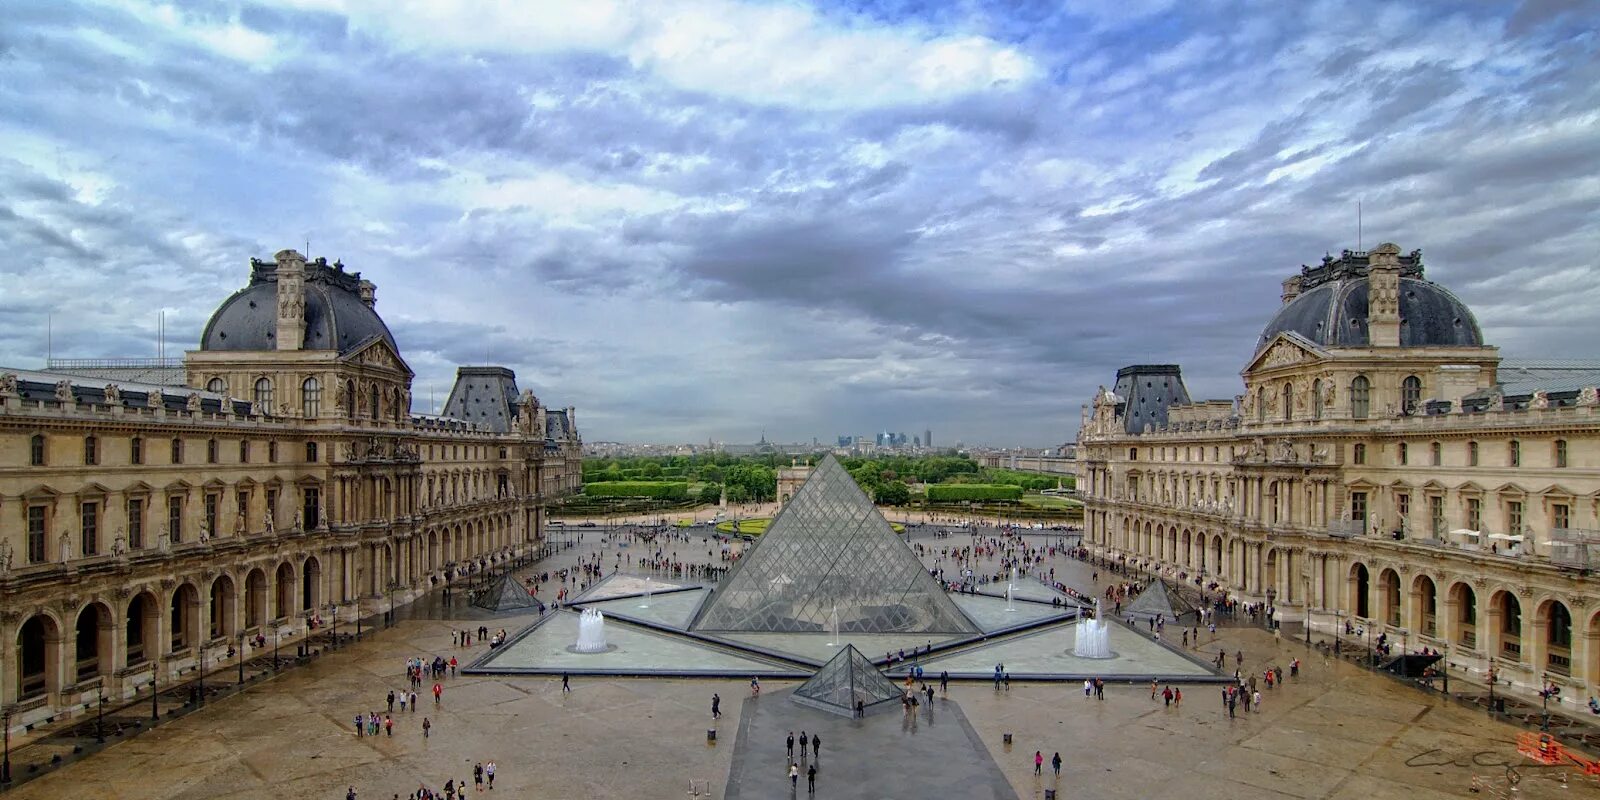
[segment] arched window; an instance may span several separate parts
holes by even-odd
[[[216,464],[219,460],[219,454],[218,441],[213,438],[207,440],[207,463]]]
[[[33,466],[42,466],[46,465],[46,440],[44,435],[40,434],[34,434],[30,440],[30,464]]]
[[[226,383],[220,377],[213,377],[207,382],[206,387],[207,391],[219,394],[226,394]]]
[[[1358,376],[1352,380],[1350,391],[1351,395],[1352,418],[1357,419],[1365,419],[1369,417],[1370,387],[1370,381],[1364,376]]]
[[[374,420],[380,419],[380,413],[379,390],[375,382],[374,384],[369,385],[368,398],[368,405],[370,413],[370,417]]]
[[[1313,416],[1313,419],[1320,419],[1322,415],[1322,405],[1321,400],[1323,392],[1322,380],[1316,378],[1312,385],[1312,394],[1310,398]]]
[[[1355,465],[1364,465],[1366,462],[1366,444],[1356,443],[1353,448],[1353,453],[1352,460]]]
[[[1283,386],[1283,403],[1282,420],[1287,421],[1292,420],[1292,412],[1293,386],[1292,382],[1285,382]]]
[[[302,384],[302,415],[307,418],[316,418],[320,412],[321,387],[317,379],[313,377],[305,380]]]
[[[254,402],[263,414],[270,414],[274,399],[273,384],[269,378],[261,377],[254,384]]]
[[[1416,376],[1408,376],[1402,382],[1402,414],[1416,414],[1420,409],[1422,386],[1420,379]]]
[[[1265,422],[1267,412],[1266,391],[1265,386],[1258,389],[1257,404],[1257,412],[1258,422]]]

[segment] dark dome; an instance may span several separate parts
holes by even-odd
[[[1258,351],[1280,333],[1292,331],[1319,345],[1333,347],[1362,347],[1369,344],[1367,325],[1369,284],[1366,275],[1337,279],[1311,288],[1279,309],[1264,329],[1258,342]],[[1401,277],[1400,282],[1400,344],[1404,347],[1464,347],[1483,346],[1482,334],[1474,317],[1466,305],[1443,287],[1421,278]]]
[[[305,329],[304,350],[337,350],[344,354],[376,336],[382,337],[395,351],[399,352],[391,333],[377,313],[354,292],[336,282],[317,279],[308,275],[304,285],[305,307]],[[200,349],[206,351],[256,351],[276,349],[277,284],[275,279],[256,282],[229,297],[212,316],[203,333]]]

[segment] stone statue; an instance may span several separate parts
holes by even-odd
[[[116,384],[107,384],[104,389],[105,404],[109,405],[121,405],[120,387]]]
[[[113,540],[112,549],[112,555],[117,556],[123,556],[127,551],[126,537],[120,530]]]
[[[274,533],[275,529],[273,510],[269,508],[264,512],[264,529],[266,533],[270,534]]]
[[[1504,411],[1504,396],[1496,392],[1490,399],[1487,408],[1488,411],[1497,412]]]
[[[1578,405],[1592,407],[1600,404],[1600,387],[1589,386],[1581,389],[1578,396]],[[0,377],[0,394],[4,394],[3,377]]]
[[[12,546],[9,541],[4,540],[0,540],[0,576],[5,576],[10,573],[12,566],[13,553]]]
[[[0,374],[0,395],[5,397],[14,396],[18,393],[18,378],[17,373],[8,373]]]
[[[55,388],[55,397],[57,401],[65,403],[70,403],[74,402],[70,381],[66,380],[61,380],[56,383]]]
[[[1534,392],[1529,404],[1529,409],[1548,409],[1550,405],[1548,392],[1542,390]]]
[[[1241,407],[1243,415],[1249,417],[1253,415],[1255,411],[1255,403],[1253,393],[1248,392],[1242,396]]]
[[[1277,448],[1276,461],[1290,463],[1297,461],[1298,457],[1294,444],[1287,439],[1280,439],[1277,444]]]
[[[63,532],[59,538],[59,543],[60,559],[63,563],[69,561],[71,556],[71,541],[69,533]]]
[[[1256,436],[1252,441],[1248,455],[1248,458],[1253,461],[1265,460],[1267,453],[1266,443],[1263,437]]]
[[[188,412],[199,412],[202,408],[202,403],[201,396],[197,393],[190,393],[185,400],[185,407]]]
[[[1309,393],[1298,388],[1295,393],[1295,410],[1299,412],[1305,412],[1307,409]]]
[[[339,382],[336,387],[334,402],[336,410],[343,412],[347,410],[349,399],[344,382]]]
[[[245,536],[247,524],[246,515],[243,509],[237,510],[234,527],[234,535],[239,536]]]
[[[319,503],[317,524],[319,530],[329,530],[329,523],[326,505]]]
[[[199,527],[199,541],[203,542],[208,541],[211,537],[210,523],[205,519],[201,519]]]

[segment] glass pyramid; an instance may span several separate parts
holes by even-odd
[[[510,571],[499,576],[495,583],[472,600],[473,606],[493,611],[505,611],[517,609],[543,609],[543,603],[531,596]]]
[[[913,552],[905,545],[839,462],[830,455],[821,462],[764,533],[723,580],[691,626],[693,630],[739,632],[830,632],[834,627],[843,632],[977,634],[980,629],[962,613]]]
[[[1175,591],[1170,590],[1165,581],[1157,579],[1126,607],[1122,612],[1125,617],[1152,618],[1161,618],[1175,622],[1183,615],[1194,611],[1196,607]]]
[[[820,668],[818,672],[794,690],[793,699],[799,703],[834,713],[853,716],[857,701],[862,703],[864,711],[869,713],[878,704],[901,701],[903,691],[880,671],[853,646],[847,644],[841,651]]]

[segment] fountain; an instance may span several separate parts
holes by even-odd
[[[651,589],[647,587],[643,594],[643,601],[639,608],[650,608]]]
[[[832,634],[829,646],[838,646],[840,642],[839,628],[840,630],[839,618],[836,605],[832,609],[830,617],[830,630]]]
[[[1013,612],[1017,610],[1014,604],[1014,591],[1015,567],[1013,567],[1008,575],[1008,581],[1006,589],[1006,596],[1007,604],[1006,611]]]
[[[577,642],[572,648],[573,652],[586,653],[593,653],[604,652],[609,649],[606,642],[604,628],[604,617],[598,609],[586,609],[581,614],[579,622],[579,632]]]
[[[1073,655],[1080,658],[1105,659],[1114,657],[1109,646],[1109,624],[1103,620],[1100,600],[1096,598],[1094,617],[1086,620],[1080,610],[1076,628]]]

